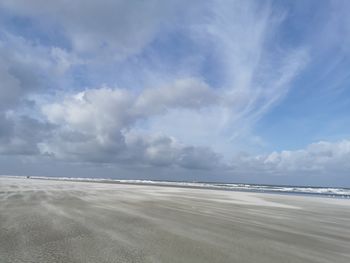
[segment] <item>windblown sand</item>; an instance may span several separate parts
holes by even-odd
[[[44,262],[169,262],[211,262],[269,262],[315,262],[350,263],[350,200],[345,200],[315,197],[237,192],[197,189],[151,186],[56,181],[26,179],[0,178],[0,263],[31,262],[35,263]]]

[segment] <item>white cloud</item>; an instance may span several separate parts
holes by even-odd
[[[214,105],[220,102],[219,96],[203,81],[193,78],[187,78],[185,79],[180,79],[175,81],[172,85],[164,87],[149,89],[144,90],[137,100],[135,105],[136,111],[143,112],[143,113],[147,112],[155,114],[162,112],[171,108],[177,108],[198,109]]]
[[[90,130],[100,129],[104,130],[117,129],[128,127],[138,119],[147,118],[151,116],[166,113],[169,109],[178,108],[198,109],[209,107],[219,103],[219,98],[216,93],[209,88],[203,81],[193,78],[180,79],[171,84],[166,86],[146,89],[139,94],[125,89],[115,89],[104,87],[97,89],[89,89],[67,97],[61,102],[50,104],[43,107],[43,112],[51,122],[58,124],[67,124],[75,128]]]
[[[325,174],[330,175],[333,173],[337,173],[341,175],[347,174],[350,168],[350,140],[344,140],[337,142],[332,142],[322,141],[310,144],[306,148],[292,151],[285,150],[280,152],[274,152],[264,155],[253,156],[247,155],[240,155],[235,156],[232,167],[234,169],[244,173],[261,174],[261,176],[268,175],[273,175],[284,176],[293,175],[297,176],[310,175],[321,176]]]
[[[178,165],[186,167],[209,167],[218,162],[218,156],[208,148],[187,146],[178,142],[173,138],[162,135],[153,136],[138,135],[130,133],[133,126],[140,120],[147,120],[153,116],[167,113],[168,109],[179,108],[185,108],[196,110],[209,107],[218,101],[216,94],[204,83],[197,79],[180,79],[167,86],[147,89],[138,94],[122,89],[113,89],[105,87],[97,89],[91,89],[72,95],[59,102],[43,106],[43,113],[51,123],[59,126],[55,136],[40,146],[43,152],[62,158],[71,158],[83,161],[108,162],[119,162],[125,160],[156,165]]]
[[[217,1],[213,7],[213,16],[207,26],[209,35],[213,40],[213,48],[217,50],[217,54],[222,63],[222,69],[224,73],[222,91],[228,102],[226,114],[227,128],[231,130],[232,137],[245,133],[248,129],[277,103],[285,97],[295,76],[300,73],[307,61],[308,54],[304,48],[286,49],[275,43],[274,35],[278,32],[278,28],[285,15],[273,11],[269,2],[263,5],[258,1]]]
[[[2,2],[4,7],[24,16],[28,16],[60,25],[73,44],[73,50],[69,51],[56,47],[41,47],[40,56],[46,64],[45,75],[53,75],[53,83],[58,84],[72,66],[79,64],[86,65],[98,60],[98,54],[105,52],[115,59],[121,55],[125,58],[139,53],[155,38],[163,22],[174,22],[177,15],[188,12],[196,16],[188,18],[185,32],[193,33],[193,37],[189,37],[193,45],[200,47],[205,42],[204,56],[209,51],[215,53],[218,67],[222,74],[219,87],[213,88],[203,81],[204,77],[178,77],[195,75],[191,65],[183,64],[180,72],[168,73],[148,71],[153,87],[142,90],[112,89],[106,87],[98,89],[89,89],[43,107],[44,118],[58,127],[51,139],[40,143],[42,150],[61,157],[73,155],[77,158],[101,161],[109,159],[107,154],[122,155],[130,145],[126,145],[125,137],[128,132],[138,133],[151,139],[154,134],[164,134],[172,140],[203,149],[209,146],[216,151],[228,156],[236,151],[235,146],[237,139],[246,136],[256,121],[288,93],[290,83],[303,66],[306,55],[304,50],[281,50],[277,53],[270,50],[273,40],[271,36],[281,21],[280,14],[272,13],[269,5],[262,6],[254,1],[212,1],[203,6],[194,1],[194,6],[207,11],[207,17],[193,11],[192,6],[180,1],[176,4],[154,1],[148,4],[125,1],[106,1],[102,4],[96,1],[75,2],[68,4],[64,1],[49,2],[36,0],[30,4],[20,0]],[[150,66],[145,62],[138,66],[143,70]],[[170,143],[165,146],[175,148],[174,144]],[[139,68],[135,67],[133,72],[139,72]],[[143,8],[142,14],[136,11]],[[162,56],[155,55],[160,61]],[[155,156],[155,152],[148,150]]]
[[[151,119],[147,128],[151,132],[161,131],[166,134],[170,134],[184,142],[199,145],[205,145],[209,142],[214,149],[228,156],[237,151],[240,141],[248,141],[247,137],[254,137],[253,132],[254,125],[267,113],[282,100],[287,96],[292,83],[308,62],[308,51],[304,48],[286,49],[276,43],[274,37],[283,21],[284,14],[273,12],[269,3],[263,5],[258,1],[212,1],[206,19],[195,25],[191,31],[196,38],[195,40],[205,44],[204,55],[208,48],[215,56],[217,69],[220,73],[219,85],[215,88],[220,97],[220,103],[208,110],[198,112],[185,109],[171,109],[167,115],[161,115]]]

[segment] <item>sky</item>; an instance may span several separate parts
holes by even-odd
[[[21,175],[200,181],[333,186],[350,187],[350,15],[350,1],[344,0],[323,1],[313,0],[299,1],[289,0],[210,0],[206,1],[162,0],[55,0],[0,0],[0,175]]]

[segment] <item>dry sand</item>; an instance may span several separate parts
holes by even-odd
[[[221,191],[213,190],[150,186],[55,181],[0,178],[0,263],[34,262],[99,262],[197,262],[201,263],[210,262],[269,262],[319,262],[346,263],[350,262],[350,201],[316,197]]]

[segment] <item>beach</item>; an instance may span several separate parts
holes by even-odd
[[[198,189],[147,185],[117,184],[10,178],[0,177],[0,263],[32,262],[141,262],[212,262],[264,262],[268,263],[281,262],[329,262],[346,263],[350,262],[350,200],[310,196],[227,191],[207,189]]]

